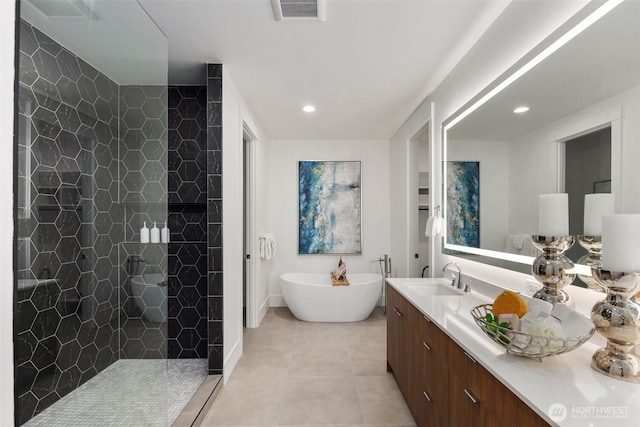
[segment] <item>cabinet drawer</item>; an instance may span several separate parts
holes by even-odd
[[[448,344],[449,338],[438,326],[434,324],[432,320],[420,312],[419,311],[416,320],[418,327],[418,334],[422,337],[424,346],[432,352],[438,359],[446,364],[448,360]]]
[[[401,317],[405,316],[408,303],[404,297],[400,294],[394,288],[387,284],[387,309],[388,315],[395,315]]]
[[[475,394],[469,388],[464,386],[463,383],[455,374],[451,374],[449,384],[449,427],[468,427],[472,426],[491,427],[500,427],[502,423],[489,411]],[[515,424],[504,424],[506,426],[511,426]]]
[[[473,357],[467,353],[451,339],[449,339],[448,344],[449,368],[458,378],[462,380],[470,378],[472,368],[476,365],[479,366]]]
[[[449,343],[450,371],[452,376],[456,376],[464,392],[465,389],[469,393],[503,424],[508,425],[513,425],[513,419],[515,408],[515,402],[510,392],[469,354],[454,342],[450,339]]]
[[[415,409],[413,412],[416,424],[421,427],[423,426],[428,427],[445,426],[449,425],[447,412],[448,404],[448,396],[444,397],[446,401],[444,406],[436,402],[431,396],[418,392],[418,395],[416,396]]]
[[[412,304],[401,294],[396,290],[389,286],[388,289],[388,305],[387,309],[388,315],[393,315],[401,317],[406,324],[412,327],[416,325],[418,316],[422,316],[419,310]]]
[[[512,425],[532,427],[536,426],[547,425],[541,418],[496,378],[452,340],[449,340],[449,349],[450,371],[452,376],[456,376],[463,389],[467,389],[500,424],[507,426]]]
[[[421,335],[416,333],[414,336],[414,345],[415,359],[414,376],[416,383],[413,391],[414,395],[413,399],[413,403],[416,409],[415,413],[417,418],[424,418],[431,421],[424,423],[419,422],[418,425],[425,425],[442,426],[447,425],[448,397],[448,371],[446,361],[438,355],[435,348],[430,348]]]

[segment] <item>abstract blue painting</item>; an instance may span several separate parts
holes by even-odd
[[[361,161],[300,161],[298,170],[299,176],[298,186],[299,200],[299,254],[360,254],[362,250],[361,245]]]
[[[447,161],[447,243],[476,248],[480,248],[480,209],[479,203],[480,195],[480,166],[478,161]]]

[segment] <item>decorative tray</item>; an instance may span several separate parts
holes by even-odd
[[[473,308],[471,313],[477,325],[494,341],[504,347],[508,353],[520,356],[535,358],[539,360],[546,357],[553,356],[572,351],[590,339],[596,330],[590,319],[561,304],[557,304],[557,313],[550,313],[562,326],[567,338],[556,338],[531,334],[502,327],[488,321],[487,315],[492,313],[492,304],[484,304]]]

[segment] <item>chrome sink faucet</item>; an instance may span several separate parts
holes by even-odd
[[[448,267],[455,267],[457,270],[457,275],[453,273],[452,272],[451,286],[453,286],[459,289],[463,288],[462,287],[461,278],[460,279],[461,274],[461,270],[458,264],[453,262],[452,262],[445,264],[442,271],[444,272],[447,268]]]

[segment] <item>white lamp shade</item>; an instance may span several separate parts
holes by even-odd
[[[569,236],[568,193],[560,193],[558,194],[543,194],[539,195],[539,235],[546,236]]]
[[[602,217],[606,215],[613,215],[615,212],[615,194],[602,193],[600,194],[589,194],[585,195],[584,214],[584,235],[591,236],[602,236]]]
[[[617,272],[640,272],[640,214],[620,214],[616,215],[607,215],[602,217],[602,269]]]

